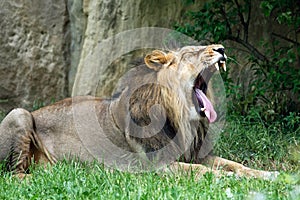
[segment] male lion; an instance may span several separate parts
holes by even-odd
[[[172,170],[181,169],[185,170],[196,169],[199,175],[209,171],[219,174],[219,166],[225,171],[233,172],[238,175],[242,175],[263,178],[271,178],[275,173],[251,169],[232,161],[208,155],[205,158],[199,154],[208,129],[208,125],[217,119],[217,114],[210,100],[208,82],[213,72],[221,67],[226,70],[225,64],[226,58],[223,45],[210,45],[208,46],[187,46],[176,51],[167,53],[157,50],[146,56],[143,64],[133,69],[120,80],[118,89],[113,99],[103,99],[92,97],[77,97],[66,99],[49,106],[40,109],[31,113],[23,109],[18,108],[11,111],[2,122],[0,128],[0,160],[6,160],[8,170],[21,174],[26,173],[31,162],[40,163],[54,163],[59,160],[77,158],[83,161],[90,161],[96,159],[110,166],[116,165],[119,169],[135,169],[141,167],[141,169],[150,169],[157,166]],[[205,163],[208,167],[199,163]]]

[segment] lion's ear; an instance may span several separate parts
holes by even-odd
[[[158,50],[154,50],[151,54],[146,55],[146,57],[144,59],[145,62],[148,67],[157,71],[163,67],[161,66],[167,66],[171,64],[174,58],[175,57],[171,54],[167,54],[163,52]]]

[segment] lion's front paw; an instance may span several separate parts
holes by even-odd
[[[280,173],[276,171],[271,172],[267,171],[262,174],[262,178],[265,180],[269,180],[272,181],[276,180]]]

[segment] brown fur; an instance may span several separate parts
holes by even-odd
[[[37,163],[54,163],[63,159],[71,159],[76,157],[83,161],[99,160],[110,166],[114,163],[122,169],[130,165],[142,164],[142,169],[149,169],[149,165],[153,164],[157,167],[161,167],[165,170],[175,171],[179,169],[189,170],[193,169],[198,170],[199,175],[209,171],[218,175],[222,172],[218,170],[220,166],[225,170],[234,172],[240,175],[268,178],[273,177],[274,173],[250,169],[240,164],[217,157],[208,156],[204,158],[200,156],[203,146],[204,139],[208,129],[208,119],[196,112],[194,101],[193,85],[200,72],[207,70],[211,72],[215,71],[214,65],[224,56],[217,52],[217,48],[225,48],[221,45],[212,45],[208,46],[189,46],[176,51],[167,53],[156,50],[145,57],[145,64],[130,71],[120,80],[113,99],[111,100],[92,97],[77,97],[66,99],[55,104],[40,109],[31,113],[23,109],[16,109],[7,115],[0,125],[0,160],[7,160],[8,169],[20,173],[25,173],[32,160]],[[204,82],[209,80],[211,73],[202,76]],[[206,96],[210,97],[209,86]],[[201,162],[212,167],[203,166]],[[167,169],[166,164],[171,164]],[[177,162],[178,159],[184,162]]]

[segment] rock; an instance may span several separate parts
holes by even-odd
[[[112,45],[108,43],[102,48],[99,44],[109,38],[125,31],[143,27],[160,27],[171,28],[181,19],[187,8],[183,1],[175,1],[171,0],[159,1],[130,0],[126,1],[118,0],[67,0],[63,1],[51,0],[33,0],[24,2],[17,0],[1,0],[0,5],[0,46],[0,111],[7,111],[15,107],[23,107],[31,109],[34,102],[38,100],[47,104],[54,100],[59,100],[69,95],[85,95],[90,94],[100,96],[110,96],[116,82],[132,65],[130,64],[136,57],[140,57],[144,52],[139,50],[126,53],[126,48],[132,48],[143,47],[143,44],[138,44],[132,41],[137,37],[141,38],[140,43],[146,41],[150,44],[156,42],[157,34],[149,35],[143,33],[121,38]],[[115,49],[127,54],[114,55]],[[111,63],[107,63],[110,56],[115,56]]]
[[[10,0],[2,0],[0,3],[0,47],[0,110],[8,110],[14,107],[19,107],[32,108],[33,104],[37,99],[46,103],[52,100],[59,100],[66,96],[68,92],[67,85],[67,74],[69,70],[69,46],[70,42],[69,25],[69,19],[65,1],[47,0],[43,1],[37,0],[28,1]]]
[[[143,47],[143,44],[133,44],[140,38],[145,41],[153,40],[154,44],[156,41],[156,37],[160,37],[160,33],[151,35],[141,32],[139,33],[134,33],[135,38],[130,34],[123,34],[124,32],[130,30],[143,27],[159,27],[172,28],[183,16],[187,8],[182,1],[175,1],[171,0],[159,1],[129,0],[125,1],[119,0],[84,0],[84,12],[87,16],[85,35],[83,46],[72,93],[73,96],[80,95],[110,96],[119,77],[127,71],[132,65],[128,64],[135,58],[143,55],[143,52],[136,51],[128,52],[125,50],[131,48],[135,50],[136,47]],[[116,53],[126,52],[126,55],[111,55]],[[123,38],[119,38],[118,34],[122,34]],[[138,41],[142,43],[144,41]]]
[[[77,71],[77,67],[80,60],[80,57],[83,44],[84,40],[84,35],[86,27],[87,16],[84,12],[86,4],[86,0],[82,1],[74,0],[68,0],[68,9],[70,20],[70,30],[72,38],[70,48],[71,55],[70,65],[70,69],[68,73],[69,80],[68,85],[69,92],[73,90],[72,89]]]

